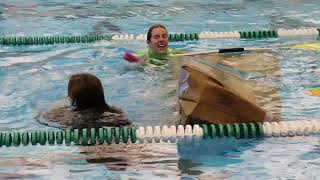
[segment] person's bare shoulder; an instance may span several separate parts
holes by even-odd
[[[110,106],[110,110],[109,111],[105,111],[102,115],[101,119],[104,121],[113,122],[111,123],[115,126],[123,126],[130,125],[131,123],[123,110],[119,108],[114,106]]]
[[[36,118],[39,123],[53,127],[63,128],[64,127],[68,127],[71,123],[72,125],[72,121],[78,117],[75,117],[75,113],[72,111],[71,107],[65,106],[63,107],[58,107],[53,109],[48,112],[46,112],[40,113],[38,117]]]

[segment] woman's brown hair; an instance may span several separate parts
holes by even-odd
[[[81,74],[76,74],[71,76],[68,85],[68,96],[71,100],[71,105],[75,107],[75,110],[84,110],[90,108],[105,108],[109,109],[109,107],[105,101],[104,93],[102,85],[99,79],[95,76],[91,74],[85,73],[79,73]]]

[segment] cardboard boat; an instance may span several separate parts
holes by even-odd
[[[254,122],[275,121],[279,121],[279,119],[261,107],[257,99],[253,88],[240,77],[236,75],[233,71],[239,71],[231,67],[222,70],[219,64],[206,61],[196,60],[186,60],[182,65],[179,84],[179,102],[181,117],[181,124],[217,123],[231,123]]]

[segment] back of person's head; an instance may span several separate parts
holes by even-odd
[[[152,34],[153,29],[158,28],[163,28],[167,33],[167,30],[165,26],[161,24],[154,24],[156,25],[152,25],[149,29],[147,33],[147,42],[148,44],[151,40]]]
[[[101,108],[108,107],[107,103],[105,101],[104,93],[102,85],[99,79],[95,76],[91,74],[83,73],[79,73],[81,74],[75,74],[71,76],[68,85],[68,96],[71,100],[71,105],[75,107],[75,110],[84,110],[90,108]]]

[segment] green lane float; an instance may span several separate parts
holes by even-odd
[[[277,38],[278,36],[277,32],[273,30],[271,31],[255,31],[243,32],[239,32],[240,34],[240,38],[248,39],[265,38]]]
[[[112,36],[108,35],[86,35],[84,36],[45,36],[41,37],[37,36],[33,37],[23,36],[3,37],[0,37],[0,44],[3,45],[14,45],[12,46],[19,45],[45,45],[54,44],[75,43],[90,43],[102,40],[109,40],[109,42],[112,38]]]
[[[186,41],[194,41],[206,39],[251,39],[274,38],[286,37],[307,36],[314,36],[318,37],[320,34],[320,29],[314,28],[301,28],[297,29],[289,29],[267,30],[240,31],[220,32],[214,32],[208,31],[197,33],[177,33],[168,35],[169,41],[173,42]],[[16,36],[0,37],[0,45],[10,45],[14,46],[19,45],[48,45],[53,44],[76,43],[91,43],[103,40],[114,41],[126,41],[141,40],[145,41],[147,38],[147,34],[132,35],[134,34],[118,34],[114,35],[94,35],[72,36]]]
[[[143,127],[136,128],[135,126],[131,127],[115,127],[83,129],[68,129],[64,131],[46,131],[16,132],[0,132],[0,147],[36,145],[59,145],[63,144],[70,145],[84,145],[107,144],[134,143],[138,142],[143,143],[170,142],[175,142],[182,138],[201,138],[206,139],[211,138],[229,138],[231,137],[239,139],[267,137],[282,137],[307,135],[317,133],[320,131],[320,121],[308,121],[295,121],[269,122],[259,123],[254,122],[246,123],[222,124],[209,124],[178,126],[159,126],[153,127],[149,126],[145,128]]]

